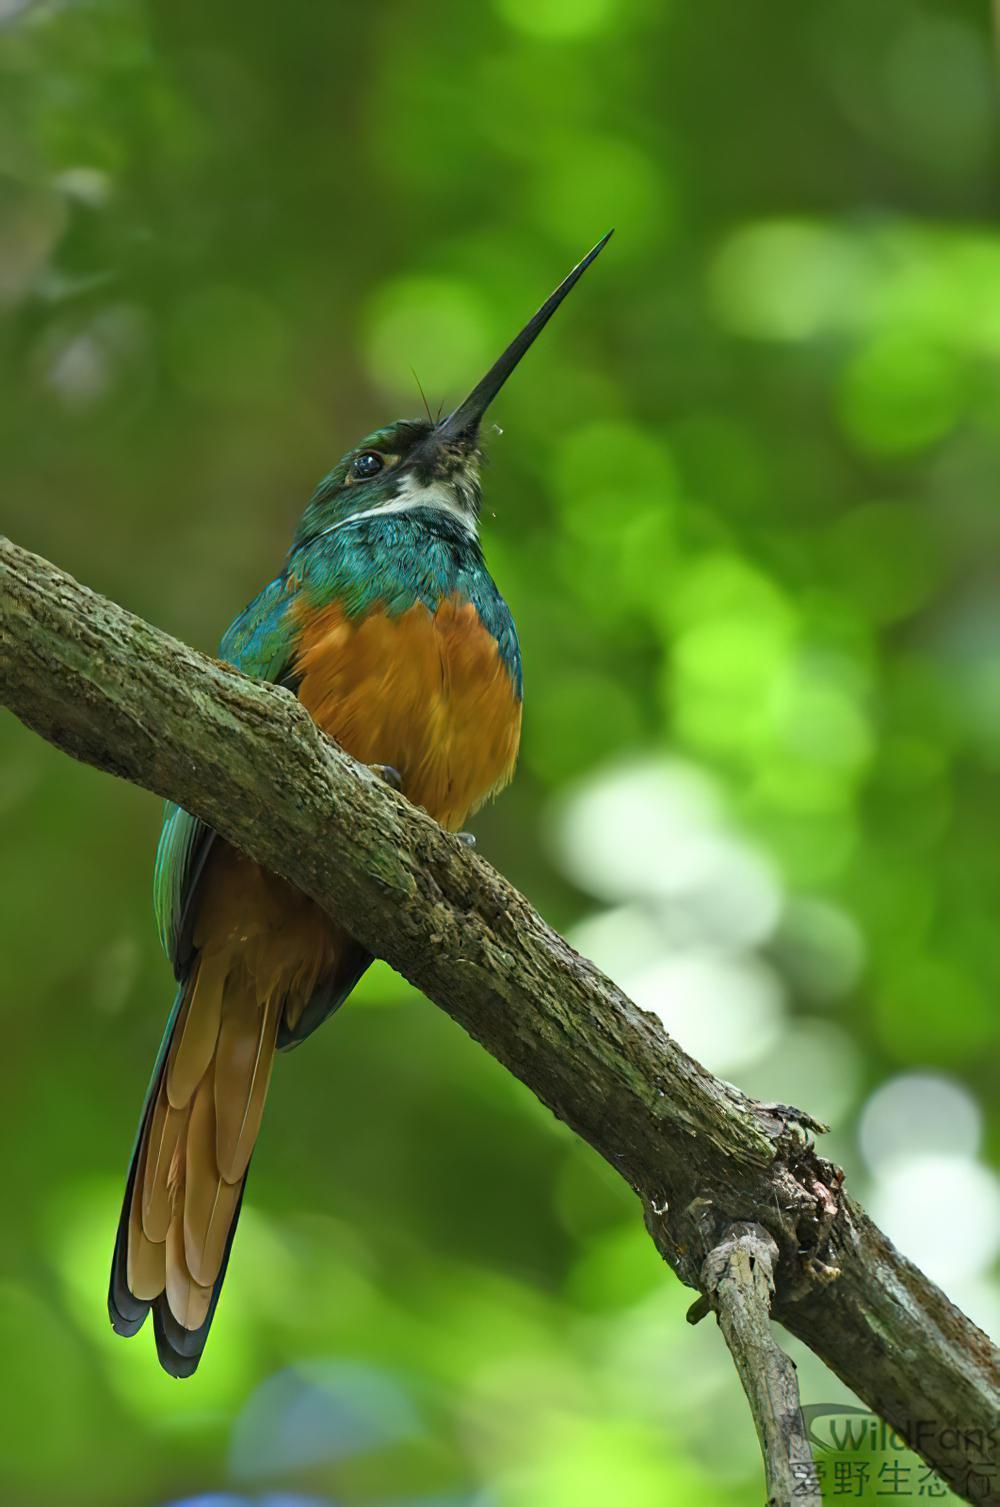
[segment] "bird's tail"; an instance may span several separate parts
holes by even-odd
[[[265,984],[248,970],[245,955],[230,948],[204,949],[198,956],[175,1001],[147,1094],[129,1173],[112,1264],[109,1310],[113,1326],[122,1336],[136,1333],[152,1307],[157,1353],[165,1370],[177,1377],[190,1376],[198,1365],[214,1315],[239,1214],[250,1157],[258,1133],[272,1067],[282,1002],[274,977]]]

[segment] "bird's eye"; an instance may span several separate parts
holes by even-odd
[[[365,451],[356,457],[352,463],[350,470],[351,478],[358,480],[367,480],[377,475],[383,468],[385,463],[382,456],[373,451]]]

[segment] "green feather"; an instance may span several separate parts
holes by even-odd
[[[214,835],[208,827],[180,807],[166,802],[154,871],[154,909],[161,943],[179,979],[185,975],[191,956],[190,925],[191,902]],[[228,629],[220,645],[219,656],[255,679],[277,682],[290,670],[297,641],[297,631],[289,609],[295,595],[295,578],[284,572],[263,590]]]

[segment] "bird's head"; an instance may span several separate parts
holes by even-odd
[[[297,546],[338,529],[363,516],[425,508],[450,514],[474,533],[480,509],[481,422],[491,402],[565,297],[610,239],[609,231],[554,291],[471,392],[448,416],[436,423],[428,419],[403,419],[373,432],[344,455],[333,470],[320,482],[302,519],[295,541]]]

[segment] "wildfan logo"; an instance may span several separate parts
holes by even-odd
[[[989,1498],[997,1484],[997,1470],[989,1458],[997,1443],[997,1432],[978,1429],[961,1430],[930,1420],[914,1420],[896,1429],[865,1408],[844,1403],[822,1403],[803,1406],[802,1414],[815,1456],[816,1474],[826,1499],[841,1497],[858,1501],[884,1502],[888,1498],[944,1499],[949,1490],[918,1456],[939,1447],[952,1450],[961,1442],[972,1460],[964,1492],[972,1502]]]

